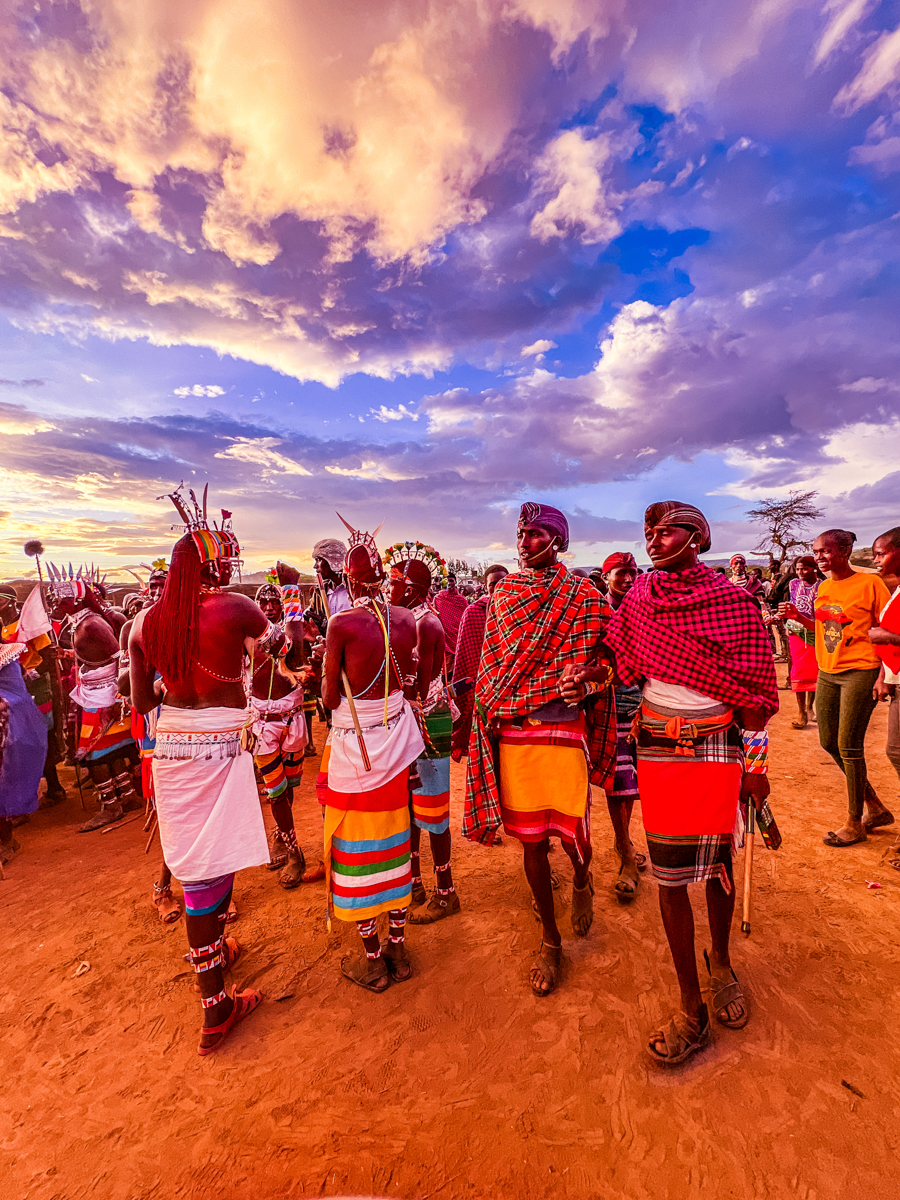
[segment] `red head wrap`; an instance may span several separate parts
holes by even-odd
[[[602,571],[606,573],[617,568],[625,568],[637,571],[637,565],[634,555],[629,552],[615,552],[607,557],[602,564]]]

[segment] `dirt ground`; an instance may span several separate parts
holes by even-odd
[[[566,938],[567,969],[559,992],[543,1000],[529,993],[526,972],[539,941],[516,842],[491,850],[455,840],[455,869],[464,912],[437,927],[410,930],[415,978],[375,997],[341,979],[338,959],[357,944],[352,928],[326,934],[323,883],[286,894],[263,867],[240,874],[235,893],[241,919],[232,929],[247,950],[235,978],[263,990],[267,1000],[216,1056],[197,1057],[199,1009],[184,962],[184,923],[164,929],[148,900],[158,852],[146,858],[140,820],[108,834],[77,835],[82,813],[77,795],[16,831],[23,846],[0,885],[5,970],[0,983],[3,1068],[0,1090],[0,1176],[10,1200],[224,1198],[358,1195],[418,1199],[549,1197],[633,1200],[694,1197],[894,1198],[900,1134],[898,1039],[900,875],[879,861],[900,833],[900,825],[841,852],[822,846],[822,833],[841,824],[843,780],[819,747],[815,729],[792,731],[793,698],[782,691],[783,710],[772,723],[772,806],[786,839],[780,853],[758,849],[752,937],[735,936],[734,963],[752,1001],[751,1023],[742,1033],[716,1028],[714,1046],[679,1071],[663,1072],[642,1054],[647,1032],[676,1008],[675,985],[650,878],[631,908],[614,901],[611,832],[602,795],[594,799],[596,921],[588,939]],[[898,782],[884,756],[885,710],[871,721],[869,761],[874,784],[900,817]],[[322,836],[311,760],[297,813],[301,840],[310,851]],[[566,936],[571,872],[559,849],[551,859],[565,876],[558,904]],[[459,829],[464,771],[453,768],[454,828]],[[698,948],[705,944],[705,915],[698,912]]]

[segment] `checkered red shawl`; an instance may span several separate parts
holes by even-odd
[[[497,584],[489,610],[476,689],[476,705],[469,751],[463,833],[470,840],[485,842],[501,822],[496,747],[488,732],[488,723],[497,718],[509,718],[530,713],[559,696],[558,678],[566,664],[580,666],[596,660],[610,612],[607,602],[589,581],[569,574],[561,564],[541,570],[510,573]],[[615,708],[609,688],[586,707],[591,782],[602,787],[611,782],[615,767]]]
[[[444,629],[448,652],[455,653],[460,625],[468,606],[466,598],[459,592],[453,593],[443,590],[436,594],[432,603]]]
[[[729,705],[762,708],[769,717],[778,710],[778,692],[771,647],[757,607],[746,592],[701,563],[695,568],[681,572],[652,571],[639,577],[611,618],[605,639],[617,654],[617,670],[622,681],[632,684],[651,676],[668,683],[688,687]]]
[[[478,672],[490,598],[485,594],[469,605],[461,621],[454,660],[452,681],[454,685],[470,680],[474,683]],[[456,701],[461,715],[453,724],[452,739],[452,749],[465,754],[469,744],[474,706],[474,688],[456,696]]]

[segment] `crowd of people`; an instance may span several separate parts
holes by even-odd
[[[0,848],[6,863],[18,848],[14,828],[36,809],[67,798],[56,769],[61,759],[74,766],[80,791],[89,779],[98,809],[80,828],[89,835],[144,811],[151,838],[158,832],[161,860],[151,899],[166,925],[184,919],[202,1012],[199,1054],[212,1054],[263,999],[258,990],[225,986],[242,948],[225,930],[238,916],[232,892],[237,871],[267,864],[287,891],[324,881],[328,918],[357,926],[360,951],[340,961],[346,979],[376,994],[412,976],[406,925],[433,925],[462,911],[451,862],[450,763],[467,762],[462,836],[489,847],[504,833],[522,845],[524,871],[543,936],[527,978],[535,997],[547,998],[562,981],[564,951],[553,895],[562,882],[547,856],[556,838],[572,865],[570,932],[586,938],[594,918],[591,786],[604,791],[620,868],[612,888],[619,903],[633,903],[649,861],[681,995],[672,1018],[648,1036],[646,1051],[661,1066],[677,1066],[709,1043],[714,1023],[740,1030],[750,1009],[729,955],[735,900],[734,853],[755,823],[772,847],[780,840],[769,806],[767,723],[779,707],[775,662],[784,659],[798,706],[797,731],[817,721],[820,741],[846,777],[848,819],[823,839],[832,848],[849,848],[894,819],[868,780],[863,740],[876,703],[890,701],[887,755],[900,775],[900,609],[886,583],[900,575],[900,527],[874,541],[875,573],[851,566],[854,535],[838,528],[823,533],[775,579],[733,556],[728,573],[700,562],[712,545],[707,520],[695,506],[677,501],[655,502],[644,515],[648,570],[628,551],[611,554],[597,571],[566,569],[569,529],[564,513],[546,504],[523,503],[516,528],[518,569],[492,564],[483,571],[477,596],[465,595],[435,548],[413,539],[379,550],[374,534],[346,525],[349,537],[323,539],[314,546],[315,585],[280,560],[253,598],[230,586],[241,555],[229,512],[210,524],[205,502],[172,493],[185,532],[138,591],[114,606],[98,572],[54,569],[21,605],[15,588],[0,586]],[[293,812],[306,760],[315,757],[324,836],[316,852],[299,842]],[[695,943],[690,883],[703,883],[712,944],[703,953],[710,1004],[704,1001]],[[638,850],[631,831],[638,798],[648,853]],[[435,876],[426,883],[419,852],[426,832]],[[312,737],[316,713],[329,729],[320,755]],[[268,834],[261,799],[272,813]]]

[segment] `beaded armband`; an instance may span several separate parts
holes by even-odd
[[[767,730],[751,731],[742,731],[745,757],[745,772],[751,774],[768,774],[768,734]]]
[[[257,641],[258,648],[263,652],[272,654],[276,653],[273,648],[283,637],[283,631],[280,626],[269,621],[264,632]]]
[[[283,605],[285,621],[297,621],[301,619],[303,608],[301,591],[298,584],[284,584],[282,588]]]

